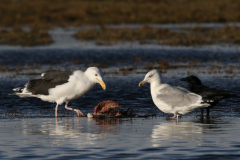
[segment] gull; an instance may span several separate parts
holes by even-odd
[[[65,102],[65,108],[68,110],[72,110],[76,112],[78,116],[85,116],[79,109],[75,109],[68,107],[69,101],[79,98],[89,91],[94,87],[96,83],[99,83],[105,91],[106,87],[105,83],[103,80],[103,76],[104,76],[102,71],[96,67],[90,67],[84,72],[80,70],[72,71],[47,71],[41,75],[41,78],[31,80],[23,87],[14,88],[13,90],[16,91],[13,95],[17,95],[22,98],[31,97],[35,97],[39,98],[44,101],[51,102],[56,102],[55,113],[55,117],[57,117],[58,106]]]
[[[168,84],[162,84],[162,78],[161,73],[157,70],[155,69],[148,72],[145,77],[144,80],[139,83],[139,87],[146,83],[150,83],[150,85],[151,95],[154,103],[162,112],[166,113],[170,113],[174,114],[174,116],[167,119],[175,119],[177,116],[177,121],[179,114],[183,115],[192,111],[197,108],[200,108],[209,106],[209,104],[205,103],[204,104],[201,96],[191,92],[184,88],[180,87],[172,86]]]

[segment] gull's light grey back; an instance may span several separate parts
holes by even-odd
[[[157,95],[157,99],[161,100],[162,101],[170,106],[175,107],[182,107],[189,106],[198,102],[200,98],[198,95],[194,94],[188,94],[190,93],[189,91],[185,89],[180,87],[175,87],[169,86],[160,90],[160,94]]]

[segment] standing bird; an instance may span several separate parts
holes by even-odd
[[[209,108],[214,106],[221,100],[225,98],[233,97],[238,96],[232,92],[225,91],[223,90],[219,90],[214,88],[210,88],[203,85],[202,84],[200,80],[195,76],[191,75],[189,76],[181,79],[179,80],[188,82],[190,91],[191,91],[202,96],[204,101],[205,102],[210,104],[211,106],[207,108],[207,116],[209,116]],[[204,111],[201,108],[201,115],[203,116]]]
[[[202,103],[202,98],[201,96],[191,92],[184,88],[173,86],[171,86],[167,84],[162,84],[161,82],[162,78],[161,73],[157,70],[155,69],[148,72],[145,77],[144,80],[139,83],[139,86],[141,86],[147,82],[150,83],[150,87],[152,98],[154,103],[162,112],[167,113],[171,113],[175,115],[171,118],[167,118],[169,119],[173,119],[177,118],[178,119],[179,114],[185,114],[190,112],[197,108],[200,108],[209,106],[210,105],[206,103]]]
[[[167,84],[163,84],[161,83],[162,79],[161,73],[157,70],[155,69],[148,72],[145,77],[144,80],[139,83],[139,86],[143,86],[142,85],[147,82],[150,83],[150,86],[152,98],[154,103],[162,112],[167,113],[171,113],[175,115],[171,118],[168,119],[173,119],[177,118],[178,119],[179,114],[185,114],[190,112],[197,108],[206,107],[210,105],[206,103],[202,103],[202,97],[196,94],[191,92],[184,88],[173,86],[171,86]]]
[[[96,82],[100,84],[105,91],[106,87],[105,83],[102,78],[104,73],[96,67],[90,67],[84,72],[80,70],[73,71],[47,71],[41,75],[43,77],[36,79],[31,80],[23,87],[19,87],[12,90],[16,91],[13,95],[17,95],[22,98],[29,97],[35,97],[39,98],[44,101],[52,102],[56,102],[57,104],[55,108],[55,117],[57,117],[58,106],[65,102],[65,108],[68,110],[72,110],[76,112],[78,116],[86,116],[79,110],[68,107],[68,103],[72,100],[81,97],[95,86]]]

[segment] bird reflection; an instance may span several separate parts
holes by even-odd
[[[52,137],[52,136],[60,138],[64,139],[73,138],[79,139],[76,141],[86,141],[86,139],[105,139],[106,134],[108,133],[112,133],[117,134],[119,131],[119,127],[115,127],[123,122],[121,121],[123,120],[117,118],[105,119],[83,118],[80,118],[64,117],[66,118],[44,119],[38,119],[37,121],[33,121],[23,120],[22,123],[23,128],[21,128],[22,132],[26,134],[37,135],[41,135],[46,138]],[[92,142],[90,141],[88,140],[88,142]]]
[[[158,147],[161,146],[162,142],[163,141],[168,140],[172,141],[187,140],[185,141],[193,140],[200,141],[199,137],[195,136],[203,133],[203,129],[202,125],[197,123],[191,122],[179,122],[173,121],[175,122],[159,122],[159,124],[155,125],[154,126],[152,132],[151,139],[152,137],[152,142],[154,147]]]
[[[66,131],[68,132],[72,131],[80,133],[82,132],[91,134],[91,138],[93,138],[92,134],[93,136],[97,138],[102,138],[98,136],[96,135],[99,134],[102,136],[103,134],[110,133],[117,133],[118,131],[118,130],[115,126],[121,123],[121,120],[116,118],[106,119],[105,119],[87,118],[87,123],[81,122],[81,119],[77,119],[73,122],[70,117],[70,119],[66,118],[65,125],[62,125],[62,122],[58,122],[57,118],[56,121],[56,132],[54,132],[58,135],[62,135],[62,133],[67,134],[65,133]],[[84,121],[86,120],[85,118]],[[105,137],[101,137],[103,138]],[[76,127],[78,128],[75,128]]]

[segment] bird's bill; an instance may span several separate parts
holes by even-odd
[[[181,81],[187,81],[187,78],[183,78],[181,79],[179,80]]]
[[[98,80],[98,82],[102,87],[105,91],[106,88],[106,85],[104,81],[102,80]]]
[[[139,87],[146,83],[148,81],[143,81],[145,80],[141,81],[139,84]]]

